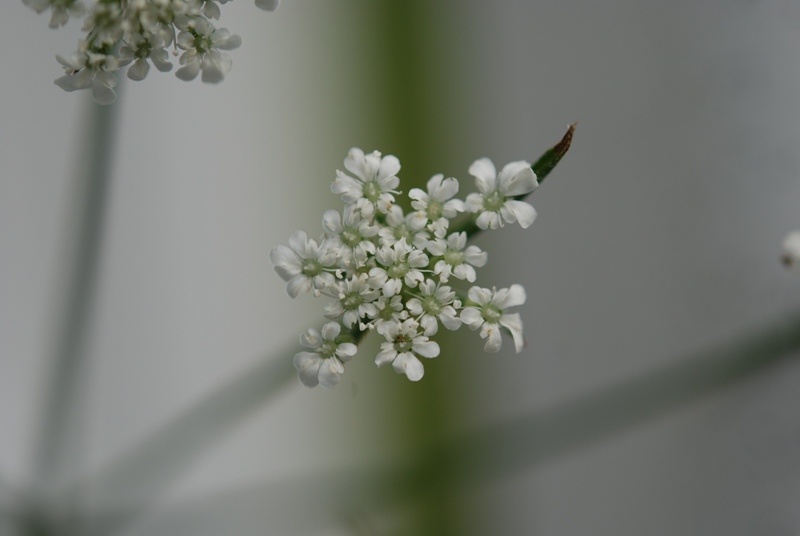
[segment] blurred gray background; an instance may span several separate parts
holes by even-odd
[[[477,238],[491,260],[478,276],[482,286],[524,284],[529,300],[521,307],[528,347],[517,356],[507,340],[499,356],[481,353],[475,332],[441,339],[442,355],[425,363],[427,374],[419,385],[373,365],[375,340],[364,345],[335,390],[308,390],[293,381],[269,399],[243,410],[213,437],[183,443],[194,455],[166,479],[142,470],[138,481],[79,498],[94,511],[136,512],[113,530],[120,534],[436,534],[799,535],[800,514],[800,355],[764,366],[729,384],[593,435],[592,412],[563,411],[665,369],[720,347],[734,350],[760,329],[790,324],[800,306],[800,280],[778,263],[783,236],[800,225],[800,3],[793,0],[615,1],[285,1],[276,13],[263,13],[244,0],[223,6],[220,24],[243,36],[230,75],[217,87],[152,71],[143,83],[121,82],[118,128],[87,347],[71,429],[73,453],[65,476],[96,475],[224,385],[266,362],[290,361],[298,333],[321,322],[321,301],[289,299],[267,256],[297,228],[318,234],[322,211],[341,206],[328,187],[350,146],[398,155],[405,191],[439,172],[462,179],[462,197],[473,187],[466,170],[474,159],[488,155],[499,166],[514,159],[534,160],[578,121],[573,149],[532,197],[540,217],[530,229],[509,228]],[[0,305],[0,506],[11,511],[35,483],[35,458],[68,264],[75,211],[74,186],[90,104],[88,93],[66,94],[51,83],[61,73],[53,55],[74,49],[79,24],[57,31],[19,2],[7,2],[0,25]],[[450,485],[430,484],[428,491],[362,493],[359,480],[411,459],[429,447],[496,427],[516,444],[476,450],[481,455],[447,460]],[[648,401],[646,389],[617,408],[624,412]],[[394,480],[377,478],[376,487],[392,488]],[[537,438],[524,430],[551,432]]]

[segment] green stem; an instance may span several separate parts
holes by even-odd
[[[81,382],[85,374],[85,352],[100,263],[103,230],[106,214],[118,106],[100,106],[89,102],[84,127],[84,144],[80,161],[87,166],[77,173],[74,181],[69,226],[72,235],[66,238],[68,260],[63,263],[64,287],[62,304],[57,308],[60,320],[54,340],[54,347],[49,366],[49,386],[45,393],[44,412],[37,447],[35,464],[36,482],[45,488],[59,483],[68,467],[75,465],[69,460],[79,452],[73,443],[79,434],[79,414],[78,401]]]

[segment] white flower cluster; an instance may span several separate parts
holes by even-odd
[[[303,293],[330,299],[323,309],[328,320],[320,332],[312,328],[301,336],[301,344],[308,349],[295,355],[294,363],[303,385],[333,387],[338,383],[345,364],[356,354],[357,345],[364,333],[373,329],[385,339],[375,360],[378,367],[392,363],[394,370],[417,382],[425,373],[419,357],[432,358],[440,354],[440,345],[429,338],[437,333],[440,323],[449,330],[457,330],[463,325],[480,332],[487,352],[498,352],[502,346],[501,330],[511,334],[517,353],[524,345],[520,315],[506,310],[524,303],[527,295],[520,284],[501,289],[472,286],[468,289],[452,288],[476,281],[476,268],[486,265],[488,255],[475,245],[467,245],[468,235],[462,229],[493,229],[517,222],[526,229],[537,217],[532,205],[517,199],[533,191],[539,184],[529,162],[519,161],[508,164],[498,174],[491,160],[484,158],[473,163],[468,172],[475,177],[478,192],[468,195],[465,202],[454,197],[459,191],[458,179],[435,175],[427,182],[427,191],[415,188],[408,193],[413,211],[407,214],[394,202],[398,193],[400,164],[397,158],[352,148],[343,163],[350,174],[338,170],[331,189],[346,202],[342,211],[328,210],[322,217],[323,234],[316,240],[299,230],[289,238],[289,246],[280,245],[269,252],[276,271],[287,283],[287,293],[293,298]]]
[[[220,4],[225,4],[233,0],[96,0],[87,8],[82,0],[22,0],[38,13],[51,9],[50,27],[54,29],[67,23],[69,16],[86,17],[82,28],[86,35],[79,40],[77,50],[67,57],[56,55],[57,60],[66,71],[65,75],[55,80],[56,85],[67,91],[91,88],[94,100],[100,104],[112,104],[116,98],[117,70],[130,64],[126,75],[133,80],[143,80],[149,72],[151,62],[161,72],[170,71],[173,66],[169,59],[168,47],[172,47],[174,56],[180,55],[176,77],[187,81],[195,79],[201,72],[202,82],[219,83],[230,70],[232,62],[226,51],[238,48],[242,39],[225,28],[217,28],[209,21],[220,17]],[[257,6],[266,10],[276,10],[280,0],[254,0]]]

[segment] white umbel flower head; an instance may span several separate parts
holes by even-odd
[[[407,319],[400,324],[396,323],[388,323],[384,333],[387,342],[381,343],[381,351],[377,354],[375,361],[378,368],[391,362],[396,373],[406,375],[410,381],[418,381],[424,376],[424,368],[417,356],[432,358],[439,355],[440,349],[438,344],[419,332],[419,325],[415,319]]]
[[[342,199],[347,203],[355,203],[365,218],[372,218],[376,211],[384,214],[388,212],[395,200],[394,195],[399,184],[399,179],[396,175],[400,169],[399,159],[392,155],[382,157],[380,152],[376,151],[366,155],[360,148],[352,148],[345,159],[345,168],[353,174],[355,178],[339,171],[331,187],[333,193],[342,194]]]
[[[528,162],[518,161],[507,164],[497,176],[495,165],[487,157],[474,161],[468,172],[475,177],[477,187],[480,193],[469,194],[466,199],[466,210],[479,214],[476,223],[480,229],[496,229],[507,223],[519,222],[523,229],[529,227],[536,218],[536,210],[529,204],[512,198],[532,192],[538,185],[536,176]]]
[[[217,83],[222,81],[232,66],[232,61],[229,55],[219,51],[237,49],[241,44],[241,39],[237,34],[232,34],[225,28],[216,29],[208,20],[202,17],[193,17],[181,16],[176,19],[175,24],[181,31],[177,37],[176,42],[177,46],[185,51],[180,57],[180,64],[184,66],[176,70],[176,76],[182,80],[189,81],[195,79],[202,70],[202,81],[208,83]]]
[[[349,342],[341,342],[337,339],[342,328],[337,322],[330,322],[325,324],[320,332],[312,328],[300,336],[300,344],[311,351],[298,352],[294,357],[294,364],[301,382],[308,387],[313,387],[319,384],[326,389],[334,387],[340,382],[340,374],[344,372],[344,364],[351,359],[357,353],[357,346]]]
[[[800,273],[800,231],[792,231],[785,239],[783,243],[783,250],[782,261],[786,267],[795,272]]]
[[[317,297],[322,289],[335,286],[336,280],[331,272],[337,260],[335,254],[324,245],[320,246],[315,240],[309,239],[305,231],[296,231],[289,239],[290,248],[281,244],[270,251],[270,260],[279,276],[287,282],[287,293],[293,298],[302,293],[314,292]]]
[[[517,283],[508,288],[498,290],[494,288],[490,289],[473,286],[468,293],[469,302],[460,315],[462,321],[473,330],[481,329],[480,336],[487,340],[484,348],[486,352],[494,353],[500,350],[502,342],[500,327],[506,328],[512,334],[517,354],[521,351],[524,345],[522,321],[518,313],[506,314],[505,309],[523,304],[526,300],[526,294],[524,288]]]

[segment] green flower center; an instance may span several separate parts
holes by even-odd
[[[494,324],[498,324],[502,316],[502,312],[496,306],[489,304],[482,307],[481,312],[482,316],[486,322]]]
[[[484,209],[488,211],[497,212],[505,204],[506,198],[496,191],[484,198]]]
[[[323,272],[323,266],[317,261],[313,259],[308,259],[304,261],[302,268],[302,272],[305,276],[312,277],[316,276]]]
[[[464,262],[464,255],[463,251],[456,251],[447,249],[443,256],[444,261],[448,264],[452,266],[458,266]]]
[[[342,304],[345,309],[350,310],[357,309],[363,302],[363,298],[360,292],[354,291],[349,293],[345,294],[344,298],[340,299]]]
[[[443,308],[442,304],[433,296],[426,296],[421,302],[423,310],[428,314],[434,316],[438,316],[441,312]]]
[[[400,353],[409,352],[411,349],[413,340],[408,340],[403,334],[399,334],[395,340],[394,345],[397,352]]]
[[[362,189],[364,197],[371,202],[374,203],[378,201],[382,192],[381,191],[377,183],[373,181],[365,183]]]
[[[404,277],[408,272],[410,268],[405,262],[398,262],[387,269],[387,273],[390,278],[395,279],[399,279]]]
[[[443,211],[443,206],[442,202],[435,200],[430,200],[427,209],[427,216],[430,221],[435,221],[442,217]]]

